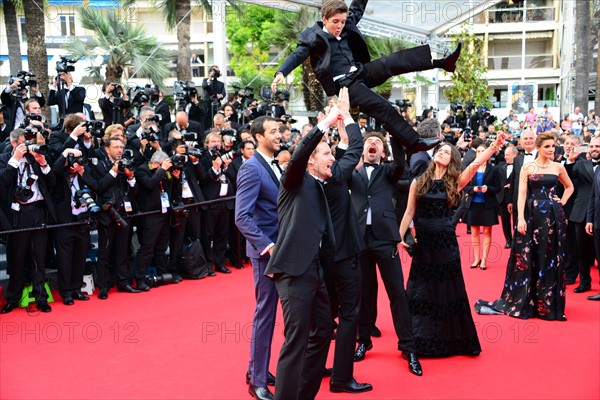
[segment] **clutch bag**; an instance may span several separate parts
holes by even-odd
[[[408,229],[405,234],[403,240],[409,247],[405,248],[408,254],[412,257],[414,254],[416,250],[416,246],[417,244],[415,236],[413,234],[411,229]]]

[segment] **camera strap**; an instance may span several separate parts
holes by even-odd
[[[35,174],[33,174],[33,172],[31,164],[29,162],[25,161],[24,163],[19,163],[18,172],[18,178],[17,185],[20,186],[28,186],[27,183],[28,178]],[[27,177],[25,177],[25,171],[27,171]],[[23,166],[21,169],[21,164],[23,164]]]

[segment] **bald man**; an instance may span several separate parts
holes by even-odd
[[[168,140],[169,133],[176,130],[183,134],[188,133],[197,133],[197,137],[196,141],[201,144],[204,142],[204,133],[205,129],[204,129],[203,125],[195,121],[189,119],[188,115],[184,111],[180,111],[176,113],[175,122],[171,122],[166,125],[166,128],[162,135],[161,139],[166,143]]]

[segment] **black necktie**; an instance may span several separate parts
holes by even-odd
[[[371,163],[364,163],[362,164],[366,167],[364,168],[368,167],[372,167],[377,168],[375,167],[379,166],[379,164]]]

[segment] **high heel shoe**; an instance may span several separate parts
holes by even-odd
[[[481,261],[480,262],[480,269],[482,270],[486,270],[487,268],[486,264],[481,264]]]
[[[473,265],[470,266],[470,268],[476,268],[481,264],[481,260],[478,261],[478,262]]]

